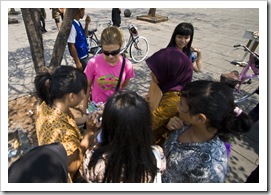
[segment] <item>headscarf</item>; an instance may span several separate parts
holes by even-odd
[[[58,143],[47,144],[49,145],[38,146],[34,148],[22,156],[9,167],[8,174],[8,182],[11,183],[67,183],[68,179],[68,159],[66,151],[62,144]]]
[[[159,87],[163,93],[172,90],[174,90],[174,88],[181,88],[192,80],[193,66],[189,58],[181,51],[177,48],[169,47],[170,48],[165,48],[160,50],[152,55],[151,57],[146,60],[146,62],[148,66],[155,75],[156,76],[159,83],[158,84]]]

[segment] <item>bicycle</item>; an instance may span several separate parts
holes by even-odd
[[[100,43],[99,39],[98,39],[96,34],[94,33],[97,32],[97,28],[90,30],[88,30],[87,42],[89,47],[89,51],[88,51],[90,55],[94,55],[91,57],[93,57],[99,47]]]
[[[130,56],[134,62],[138,63],[141,62],[146,59],[147,56],[149,51],[149,44],[146,38],[142,36],[139,36],[139,34],[136,26],[131,24],[126,27],[119,27],[122,28],[127,28],[129,31],[129,35],[130,33],[129,39],[126,43],[126,40],[123,48],[122,48],[120,52],[121,54],[126,53],[129,48],[129,50]],[[99,54],[102,53],[102,47],[99,45],[94,56]]]
[[[100,41],[97,36],[95,32],[97,32],[97,27],[101,25],[100,23],[99,25],[97,21],[96,24],[96,28],[91,30],[88,30],[87,42],[89,47],[89,52],[88,50],[90,57],[93,57],[96,53],[97,51],[100,47]],[[114,23],[110,20],[106,23],[107,27],[114,25],[112,24]]]
[[[235,100],[233,101],[236,103],[240,103],[246,100],[250,97],[256,93],[259,94],[259,82],[258,84],[259,78],[259,54],[253,52],[248,48],[244,45],[240,44],[236,45],[234,45],[234,49],[235,48],[243,47],[246,51],[250,53],[249,59],[240,74],[239,73],[239,72],[235,70],[230,73],[231,74],[236,78],[234,79],[227,79],[230,83],[231,87],[233,87],[233,92]],[[224,75],[225,78],[225,75],[226,74],[222,74],[220,78],[220,82],[221,81],[223,80],[223,75]]]

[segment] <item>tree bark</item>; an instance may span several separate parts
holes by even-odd
[[[46,66],[44,56],[44,49],[42,35],[41,31],[40,12],[39,8],[21,8],[23,19],[25,26],[30,47],[31,53],[32,58],[36,74],[39,74],[47,72],[53,72],[56,67],[60,65],[63,58],[63,56],[67,42],[68,37],[71,29],[73,19],[79,8],[71,8],[66,10],[64,19],[54,45],[52,56],[49,66]]]
[[[34,65],[35,70],[37,74],[47,72],[45,65],[44,55],[44,51],[42,35],[41,30],[40,15],[40,11],[36,8],[21,8],[22,15],[26,30],[28,39],[29,41],[31,54]]]
[[[69,36],[72,25],[73,19],[76,14],[78,10],[78,8],[67,8],[65,12],[65,14],[64,19],[58,34],[55,42],[54,47],[52,54],[52,56],[49,67],[48,66],[49,72],[50,72],[54,71],[55,68],[60,65],[63,58],[63,56],[67,42],[67,40]]]
[[[149,11],[148,15],[151,17],[155,17],[156,12],[156,8],[150,8]]]

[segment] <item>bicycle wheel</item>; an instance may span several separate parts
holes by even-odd
[[[89,48],[89,52],[90,54],[94,54],[97,48],[96,46],[98,46],[98,45],[97,41],[91,38],[88,38],[87,40]]]
[[[237,104],[239,104],[247,100],[254,102],[258,102],[259,90],[259,81],[258,77],[256,77],[254,78],[248,79],[244,81],[245,82],[241,84],[237,84],[233,91],[234,98],[234,102]]]
[[[139,62],[143,61],[147,56],[149,51],[149,45],[147,39],[143,37],[139,36],[140,37],[136,38],[134,42],[133,41],[130,47],[130,56],[133,60],[133,61],[138,63]]]
[[[94,52],[94,56],[95,56],[102,53],[102,47],[101,46],[97,46],[96,49],[95,54]]]

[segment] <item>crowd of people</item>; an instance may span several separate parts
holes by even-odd
[[[91,19],[87,15],[84,29],[80,21],[85,15],[85,8],[80,8],[74,18],[68,41],[70,53],[74,60],[74,66],[60,66],[52,73],[46,73],[37,75],[34,82],[38,97],[41,101],[37,113],[36,129],[38,141],[38,146],[22,157],[9,168],[9,182],[61,182],[138,183],[152,183],[156,181],[157,173],[162,173],[162,183],[224,183],[229,170],[228,164],[230,155],[229,136],[238,135],[249,131],[252,123],[251,118],[235,104],[232,89],[220,82],[203,80],[192,81],[193,72],[200,72],[202,68],[202,57],[201,50],[193,46],[194,26],[190,23],[183,22],[177,25],[166,48],[162,48],[147,59],[146,63],[151,71],[152,82],[156,83],[162,93],[162,97],[157,108],[151,111],[149,103],[145,98],[133,91],[125,89],[131,79],[136,78],[132,62],[120,54],[120,50],[123,43],[123,35],[117,24],[106,28],[102,31],[101,38],[102,53],[89,60],[87,52],[86,33]],[[77,122],[70,109],[78,107],[80,105],[84,113],[85,129],[83,134],[78,127]],[[37,177],[26,179],[27,175],[34,175],[39,163],[42,168],[52,166],[51,172],[46,172],[50,177],[42,177],[41,172],[37,170]],[[88,112],[89,103],[104,104],[101,110]],[[122,13],[119,8],[113,8],[112,12]],[[55,18],[56,25],[58,25],[59,18]],[[30,169],[29,164],[36,165]],[[57,167],[62,169],[54,171]],[[157,167],[159,161],[161,166]],[[57,11],[52,8],[52,12]]]

